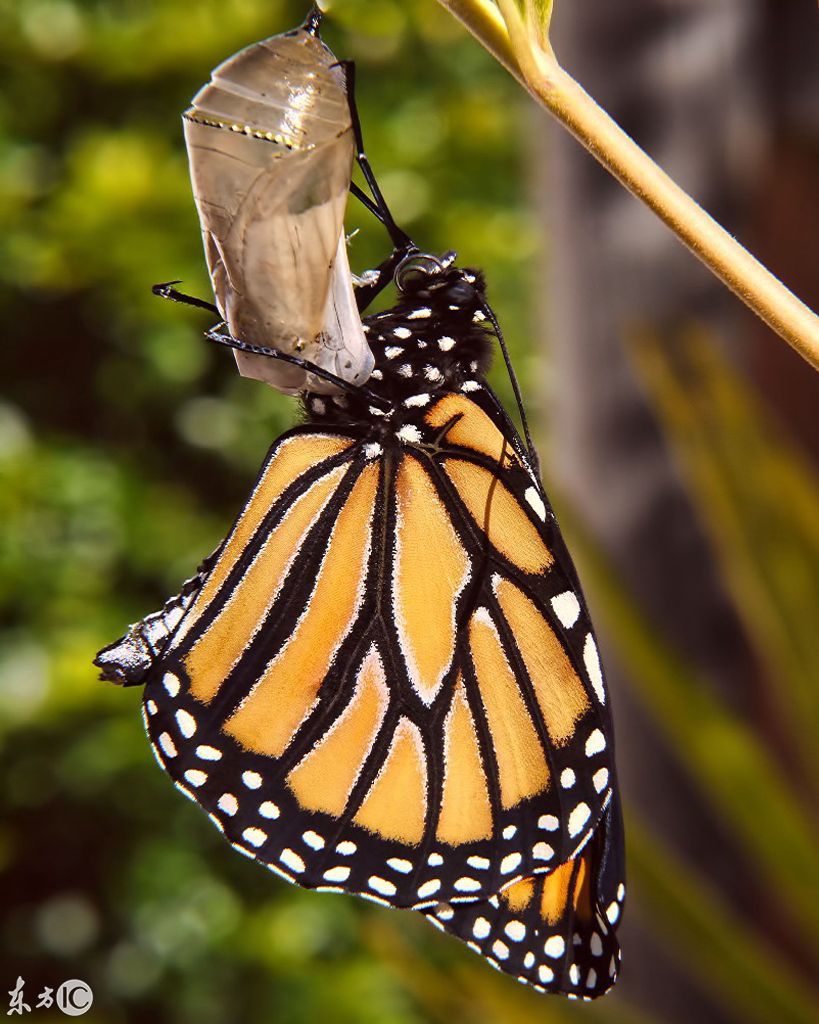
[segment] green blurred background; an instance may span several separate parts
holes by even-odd
[[[715,642],[749,689],[741,701],[669,631],[651,597],[625,583],[618,553],[571,498],[571,481],[550,479],[611,659],[624,771],[630,878],[622,983],[594,1007],[539,997],[497,973],[419,919],[348,898],[301,892],[238,857],[156,768],[142,731],[138,694],[99,683],[90,662],[95,651],[169,596],[226,532],[271,441],[298,416],[294,402],[236,374],[230,354],[206,346],[204,315],[151,297],[152,283],[179,278],[193,294],[209,295],[179,116],[214,64],[244,45],[299,23],[306,5],[265,0],[0,0],[0,313],[3,325],[3,397],[0,401],[0,871],[0,994],[23,978],[34,1019],[62,1019],[56,1010],[34,1009],[38,992],[75,976],[91,983],[96,1003],[85,1019],[103,1022],[411,1024],[430,1022],[604,1021],[819,1022],[819,920],[817,600],[819,504],[809,451],[818,395],[807,368],[780,356],[780,343],[743,321],[752,360],[723,344],[721,318],[635,323],[609,337],[610,350],[627,361],[696,519],[721,599],[729,607],[741,650]],[[564,201],[540,142],[547,128],[512,80],[431,0],[337,0],[324,36],[338,55],[357,61],[359,102],[370,156],[398,220],[431,252],[457,248],[463,262],[482,266],[532,408],[585,404],[551,348],[545,281],[569,254],[572,232],[550,234],[543,207]],[[354,270],[376,264],[388,248],[379,227],[351,204]],[[789,148],[765,195],[749,192],[745,211],[765,210],[815,153],[815,138],[801,136],[797,171]],[[793,240],[816,213],[803,209],[789,241],[756,232],[798,270],[806,258]],[[603,507],[615,509],[640,486],[612,475],[597,490]],[[543,415],[536,425],[545,455],[560,445],[561,423]],[[668,784],[652,794],[641,784],[654,762],[673,765]],[[708,604],[697,593],[680,596],[666,578],[671,606]],[[496,387],[508,403],[509,384],[496,372]],[[645,555],[661,565],[663,546]],[[769,392],[764,408],[754,378]]]

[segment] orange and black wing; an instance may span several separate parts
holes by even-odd
[[[421,444],[407,454],[448,517],[469,556],[471,581],[456,600],[453,670],[444,693],[444,775],[436,838],[468,852],[465,874],[452,882],[459,897],[485,891],[488,879],[494,892],[520,878],[550,870],[577,854],[591,837],[610,798],[614,782],[612,728],[596,643],[573,567],[544,494],[503,411],[488,389],[478,382],[466,382],[461,394],[448,394],[430,406],[423,420]]]
[[[434,925],[459,938],[497,968],[544,992],[566,994],[590,1000],[606,993],[616,982],[620,965],[620,950],[616,935],[625,896],[623,831],[619,800],[615,793],[595,834],[579,855],[548,874],[540,874],[520,880],[488,900],[452,904],[442,903],[423,912]]]
[[[612,787],[610,727],[596,650],[583,603],[543,496],[514,443],[470,395],[446,394],[395,444],[303,426],[275,444],[251,498],[152,671],[145,690],[146,725],[158,759],[180,788],[200,803],[235,846],[291,880],[310,887],[350,891],[395,905],[413,907],[486,898],[518,879],[553,870],[587,843],[601,817]]]

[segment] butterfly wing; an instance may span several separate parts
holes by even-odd
[[[615,793],[593,838],[576,857],[550,872],[522,879],[489,900],[455,904],[442,903],[424,913],[433,924],[463,941],[497,967],[544,992],[567,994],[589,999],[605,994],[616,982],[620,964],[620,951],[616,934],[625,894],[623,830],[619,799]]]
[[[344,889],[404,907],[485,898],[521,877],[552,870],[589,840],[609,795],[609,727],[601,681],[588,671],[589,623],[561,560],[556,529],[534,496],[536,486],[523,458],[470,396],[449,394],[430,407],[415,434],[400,446],[308,426],[293,431],[275,444],[250,500],[149,678],[145,694],[146,724],[159,761],[179,786],[201,804],[232,843],[295,882],[311,887]],[[584,639],[569,643],[571,629]]]
[[[523,875],[547,870],[575,855],[590,838],[612,791],[612,727],[596,643],[575,571],[544,493],[529,467],[521,445],[491,392],[476,382],[467,382],[466,393],[449,395],[434,404],[424,417],[427,428],[447,430],[428,467],[448,512],[474,551],[483,551],[474,598],[465,613],[458,656],[488,785],[495,836],[500,832],[500,858],[493,881],[496,889]],[[469,819],[474,830],[477,820],[473,810]]]

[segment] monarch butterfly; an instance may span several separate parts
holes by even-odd
[[[577,577],[536,470],[536,459],[486,382],[493,333],[502,341],[481,273],[404,247],[358,290],[367,296],[396,270],[397,304],[361,322],[375,364],[365,387],[330,380],[345,393],[301,395],[306,421],[274,442],[254,488],[225,541],[175,597],[96,657],[105,679],[144,686],[143,714],[156,759],[181,790],[198,803],[237,849],[292,882],[314,889],[353,893],[392,907],[416,909],[501,969],[541,990],[592,999],[611,988],[620,966],[616,932],[624,896],[622,823],[614,769],[612,725],[598,649]],[[236,348],[299,362],[216,330],[213,339]],[[300,362],[321,379],[333,374]]]

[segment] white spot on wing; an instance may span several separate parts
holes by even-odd
[[[597,646],[593,636],[589,633],[584,644],[583,657],[586,670],[596,695],[601,704],[605,704],[605,693],[601,666]]]
[[[431,879],[420,886],[417,891],[418,897],[422,899],[433,896],[441,887],[441,881],[438,879]]]
[[[420,443],[422,439],[422,436],[419,429],[413,425],[405,425],[398,430],[396,435],[398,439],[407,443]]]
[[[278,806],[271,801],[267,800],[262,802],[259,807],[259,814],[263,817],[269,819],[277,819],[280,814],[280,810]]]
[[[163,678],[163,684],[167,692],[172,698],[178,695],[180,688],[180,682],[177,676],[170,672],[166,672]]]
[[[541,520],[546,521],[546,507],[538,491],[533,486],[529,486],[525,492],[524,496],[527,502]]]
[[[592,780],[596,791],[600,793],[603,791],[608,783],[609,777],[609,772],[607,768],[604,767],[600,769],[593,775]]]
[[[500,865],[501,874],[509,874],[519,866],[522,860],[521,854],[517,852],[510,854],[503,858]]]
[[[262,783],[262,777],[257,772],[251,771],[245,771],[242,776],[242,780],[245,785],[246,786],[251,789],[258,789]]]
[[[473,924],[472,933],[475,938],[482,940],[486,938],[490,934],[491,928],[490,922],[485,917],[478,917]]]
[[[324,838],[313,830],[308,830],[303,833],[302,838],[306,845],[317,851],[323,849],[325,842]]]
[[[606,747],[606,741],[604,735],[600,729],[595,729],[589,736],[586,742],[585,751],[587,757],[591,757],[603,751]]]
[[[548,956],[555,959],[563,955],[565,951],[565,942],[562,936],[558,935],[553,935],[548,938],[544,944],[544,953]]]
[[[590,809],[586,803],[579,803],[572,811],[569,816],[568,825],[568,829],[570,837],[576,837],[588,821],[591,815]]]
[[[378,876],[373,875],[369,877],[368,882],[369,887],[380,894],[387,896],[391,896],[395,894],[397,890],[395,884]]]
[[[296,873],[302,873],[305,869],[305,864],[301,857],[289,848],[284,848],[279,857],[279,861]]]
[[[556,831],[559,826],[559,821],[557,817],[553,815],[542,815],[538,820],[538,828],[548,831]]]
[[[419,407],[425,407],[430,401],[430,396],[427,392],[421,394],[413,395],[404,400],[404,406],[408,408]]]
[[[571,628],[576,622],[580,614],[580,604],[575,594],[571,591],[566,591],[551,598],[551,604],[554,612],[558,619],[565,628]]]
[[[196,787],[202,786],[207,780],[207,773],[201,770],[195,769],[189,769],[184,774],[184,778],[192,785]]]
[[[238,801],[234,794],[225,793],[218,799],[217,806],[221,811],[229,816],[235,815],[238,809]]]
[[[158,741],[159,745],[167,757],[175,757],[177,754],[177,750],[170,736],[167,732],[164,732],[159,736]]]
[[[255,848],[261,847],[267,839],[267,833],[260,829],[253,827],[245,828],[242,834],[243,839]]]
[[[194,718],[190,713],[183,709],[178,709],[175,716],[179,730],[184,737],[190,739],[196,731],[197,726]]]
[[[348,866],[340,865],[331,868],[324,872],[323,877],[328,881],[342,883],[348,880],[351,870]]]

